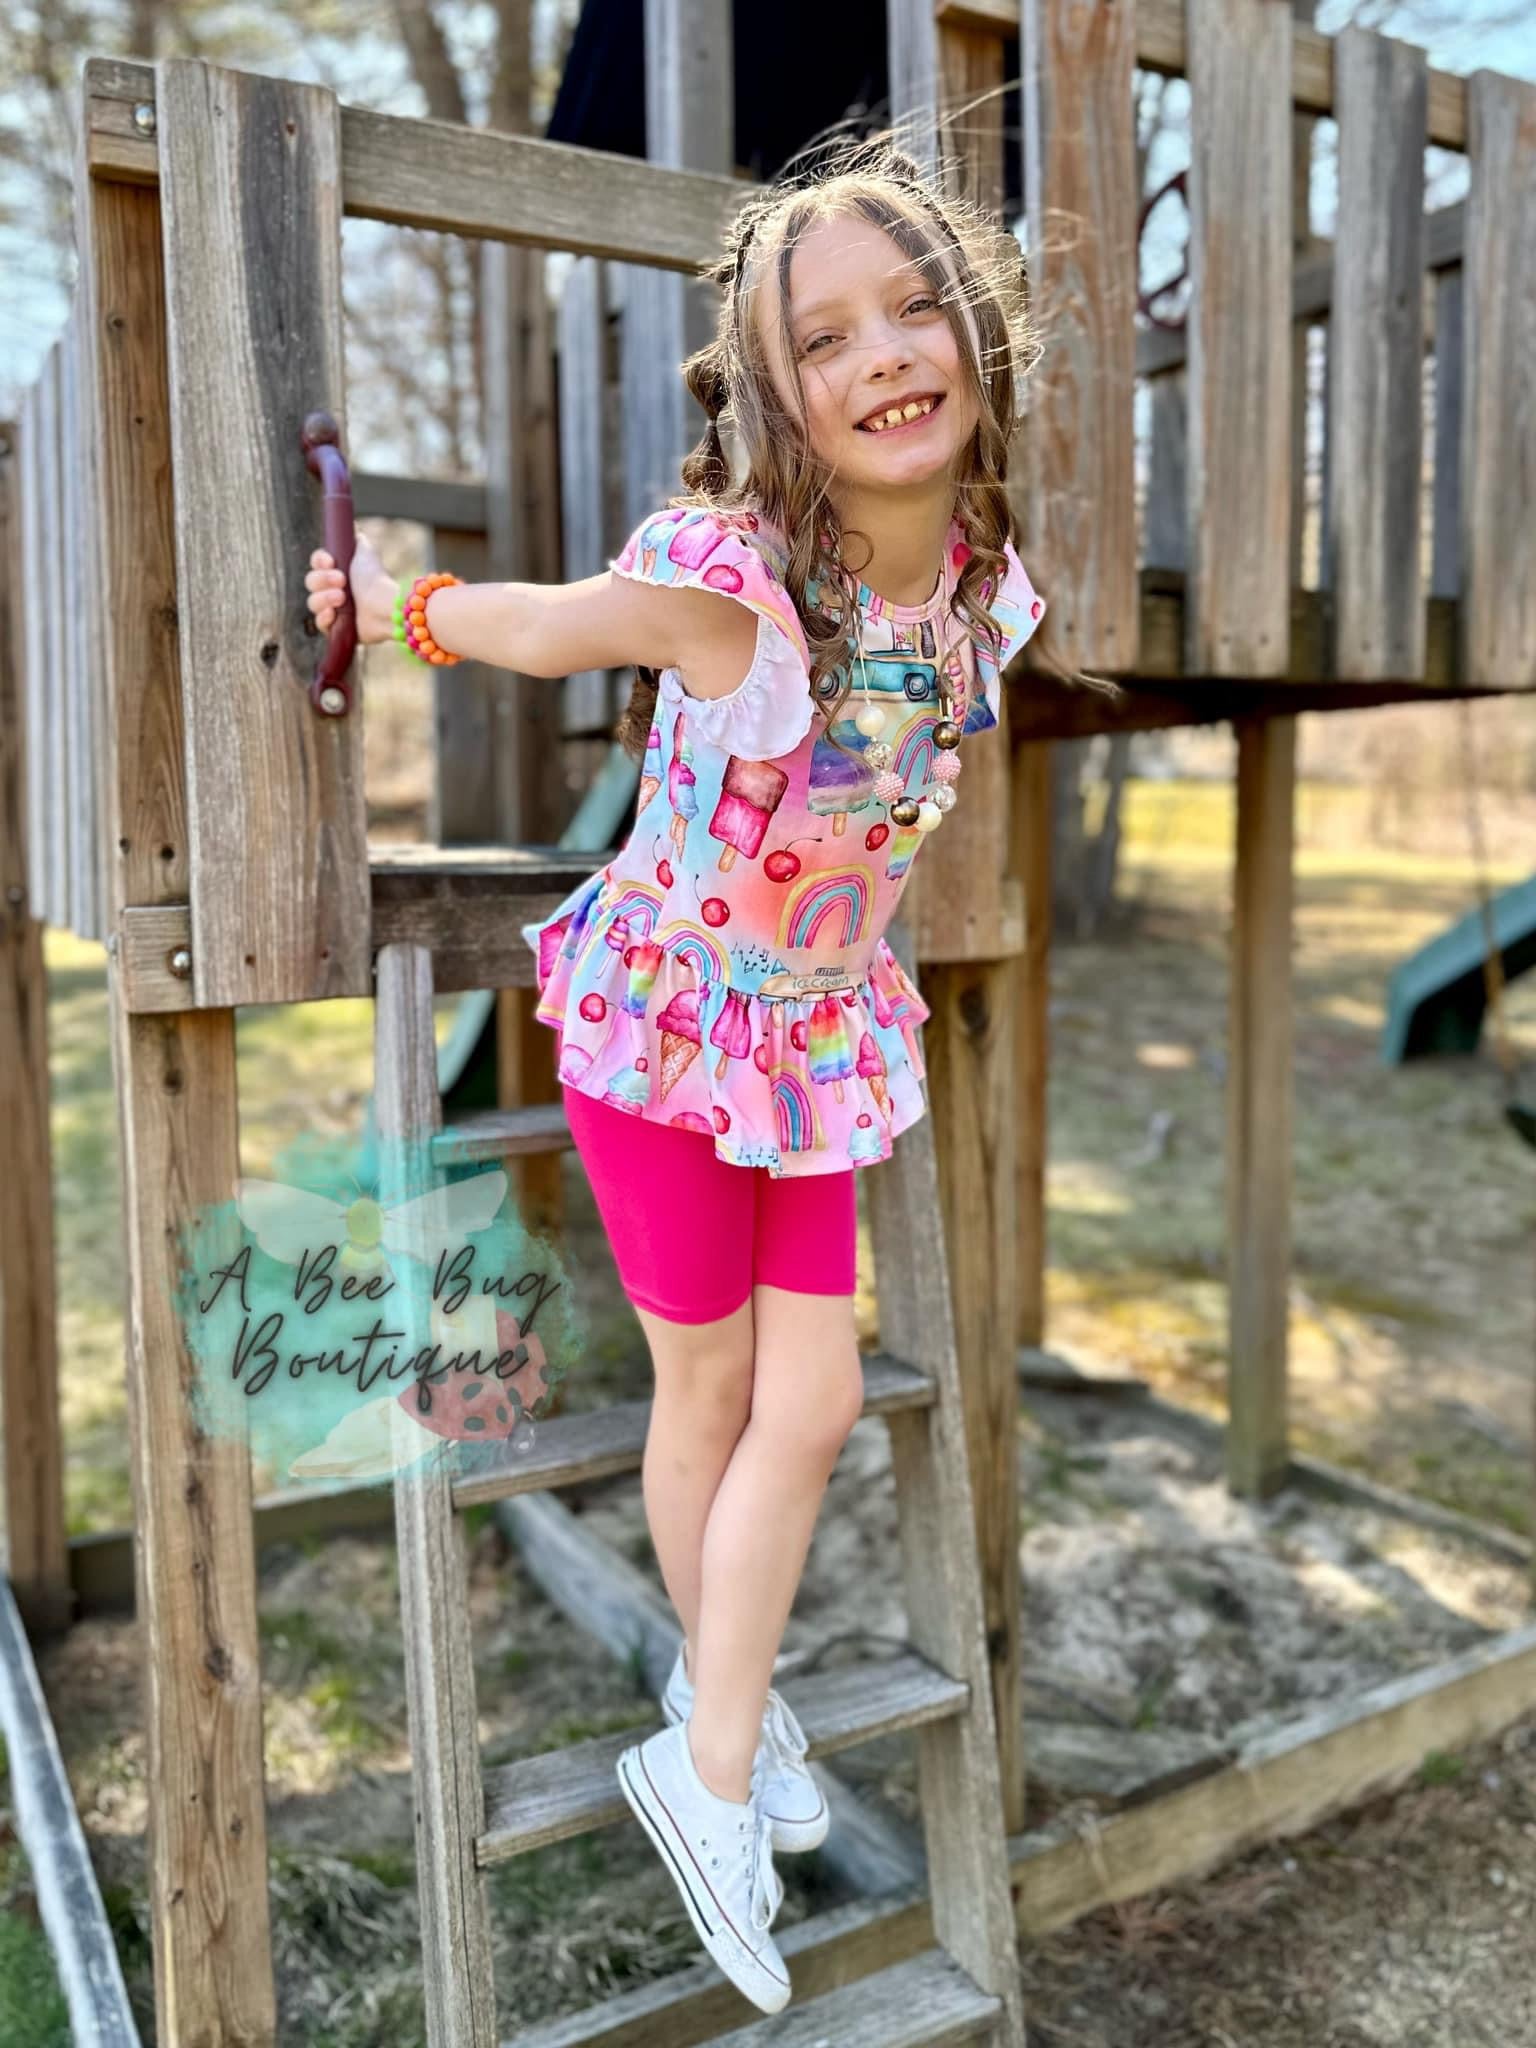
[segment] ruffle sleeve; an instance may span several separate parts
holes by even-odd
[[[1045,599],[1038,594],[1011,541],[1004,542],[1006,568],[1001,588],[988,605],[1002,630],[1001,659],[994,663],[982,638],[975,641],[977,670],[983,682],[985,714],[977,707],[965,728],[966,732],[995,724],[1000,711],[1000,675],[1036,630],[1047,606]]]
[[[615,572],[638,581],[718,591],[739,601],[757,616],[757,635],[752,665],[735,689],[717,697],[697,697],[686,691],[676,668],[661,672],[660,693],[687,704],[689,729],[724,750],[747,759],[770,759],[794,750],[809,729],[814,711],[809,685],[810,655],[799,618],[776,564],[772,544],[752,512],[721,514],[707,508],[670,507],[643,520],[608,566]]]

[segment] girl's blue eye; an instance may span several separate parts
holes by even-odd
[[[915,305],[937,306],[938,301],[931,295],[924,294],[919,296],[908,303],[904,310],[910,312]],[[821,341],[836,338],[832,335],[823,333],[818,335],[804,345],[804,353],[809,356]]]

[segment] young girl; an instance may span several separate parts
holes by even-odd
[[[1017,245],[969,207],[935,191],[886,139],[847,152],[814,183],[760,190],[742,208],[712,279],[724,288],[717,338],[682,367],[710,425],[682,471],[687,493],[642,521],[605,573],[561,587],[420,579],[404,601],[361,540],[350,579],[363,642],[397,632],[430,660],[477,659],[539,677],[634,664],[639,674],[618,735],[643,763],[636,817],[622,851],[524,934],[537,953],[538,1017],[558,1031],[558,1069],[571,1129],[654,1364],[655,1390],[642,1474],[650,1534],[685,1637],[662,1700],[668,1726],[624,1752],[617,1773],[710,1954],[747,1996],[770,2013],[788,2001],[790,1979],[769,1929],[783,1893],[770,1851],[810,1848],[825,1837],[828,1810],[804,1763],[805,1735],[769,1680],[829,1475],[864,1398],[854,1324],[856,1168],[880,1161],[924,1108],[920,1027],[930,1013],[883,937],[919,847],[961,796],[962,755],[997,723],[1000,673],[1045,611],[1012,546],[1004,476],[1019,377],[1031,349]],[[318,550],[306,583],[322,630],[341,602],[342,573]],[[741,474],[732,476],[719,435],[728,413],[741,449]]]

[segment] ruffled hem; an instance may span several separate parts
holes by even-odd
[[[606,869],[580,883],[545,922],[520,927],[537,959],[538,1019],[559,1032],[559,1077],[579,1092],[637,1115],[712,1136],[716,1155],[731,1164],[764,1167],[776,1177],[806,1176],[877,1163],[891,1156],[894,1138],[926,1112],[920,1029],[931,1013],[884,938],[877,939],[869,968],[852,989],[784,999],[763,997],[710,976],[698,926],[675,927],[637,915],[635,895],[625,887],[605,903]]]

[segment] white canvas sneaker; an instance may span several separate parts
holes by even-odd
[[[759,2009],[772,2014],[787,2004],[791,1988],[787,1968],[769,1930],[783,1897],[783,1885],[772,1863],[771,1824],[759,1804],[759,1779],[754,1771],[752,1797],[744,1803],[723,1799],[703,1783],[694,1764],[685,1721],[660,1730],[621,1753],[616,1768],[621,1790],[672,1876],[699,1937],[718,1967]]]
[[[806,1737],[793,1712],[775,1689],[769,1688],[763,1718],[763,1731],[754,1760],[754,1775],[762,1778],[762,1805],[772,1821],[772,1846],[786,1854],[813,1849],[826,1838],[830,1822],[829,1810],[815,1779],[805,1765]],[[685,1721],[692,1710],[694,1688],[686,1672],[681,1644],[662,1697],[662,1710],[670,1722]]]

